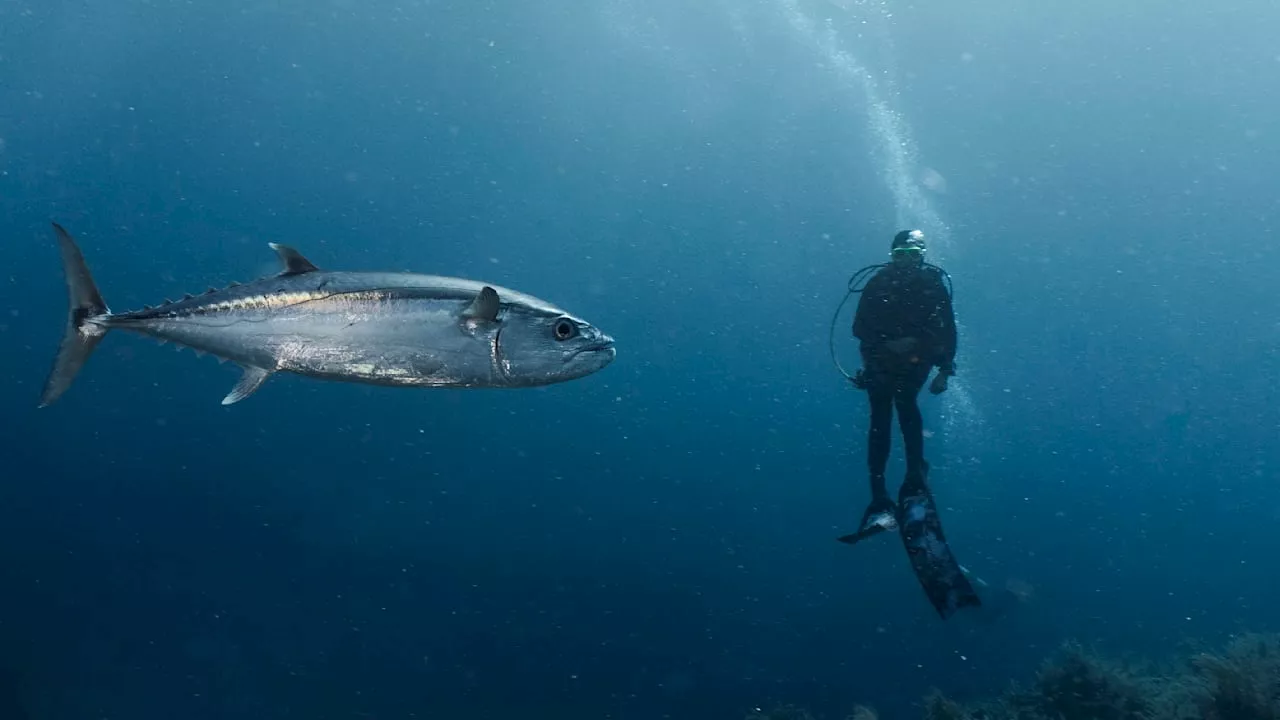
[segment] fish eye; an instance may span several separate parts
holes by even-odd
[[[576,325],[567,319],[562,318],[557,320],[554,326],[554,333],[556,340],[563,341],[573,338],[577,333],[577,329]]]

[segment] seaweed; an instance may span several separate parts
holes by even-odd
[[[948,698],[939,690],[935,688],[930,690],[923,700],[923,720],[971,720],[972,716],[969,710],[957,702]]]
[[[817,720],[807,709],[792,705],[777,705],[768,710],[754,709],[747,715],[746,720]],[[862,705],[855,705],[850,714],[846,716],[845,720],[878,720],[878,715],[872,708]]]
[[[1043,663],[1028,687],[1013,686],[998,697],[977,703],[959,703],[933,688],[920,702],[923,720],[1280,720],[1280,635],[1245,634],[1230,641],[1220,652],[1199,651],[1170,666],[1113,660],[1069,641]],[[747,720],[814,720],[814,716],[795,706],[784,706],[770,713],[749,715]],[[877,720],[874,710],[860,705],[846,720]]]
[[[1231,641],[1222,654],[1201,653],[1193,657],[1189,663],[1202,716],[1208,720],[1280,720],[1280,636],[1248,634]]]
[[[794,705],[777,705],[767,710],[757,708],[748,713],[745,720],[815,720],[814,716],[805,709]]]
[[[1016,692],[1007,699],[1019,718],[1039,718],[1069,720],[1148,720],[1152,717],[1153,691],[1151,680],[1137,675],[1125,666],[1108,660],[1072,642],[1064,644],[1060,651],[1041,666],[1032,689],[1028,692]]]

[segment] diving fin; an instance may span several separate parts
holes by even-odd
[[[258,390],[271,374],[269,370],[253,366],[244,366],[242,376],[238,382],[222,401],[221,405],[228,405],[236,403],[248,397]]]
[[[838,537],[837,541],[852,545],[885,531],[892,531],[897,529],[896,507],[888,497],[874,498],[865,511],[859,528],[856,532]]]
[[[59,245],[69,297],[68,319],[61,344],[52,369],[46,381],[38,407],[46,407],[58,399],[70,386],[76,376],[109,328],[98,320],[108,317],[110,313],[93,279],[81,252],[71,235],[57,223],[52,223]]]
[[[963,608],[980,606],[981,602],[964,569],[957,561],[947,543],[933,497],[925,482],[924,473],[909,476],[900,489],[898,521],[899,531],[914,572],[932,606],[942,619],[947,619]]]
[[[837,541],[846,544],[853,545],[865,540],[886,530],[891,530],[896,528],[896,524],[888,527],[880,524],[870,524],[854,533],[838,536]]]

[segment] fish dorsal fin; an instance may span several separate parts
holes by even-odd
[[[279,275],[284,276],[301,274],[318,271],[318,268],[294,248],[276,243],[267,243],[276,252],[282,262],[283,268]]]
[[[491,322],[496,321],[500,305],[499,297],[495,289],[486,285],[476,297],[463,312],[463,319],[478,320]]]
[[[265,369],[253,366],[244,366],[242,377],[230,392],[222,400],[222,405],[229,405],[240,401],[252,395],[266,380],[270,376],[271,372]]]

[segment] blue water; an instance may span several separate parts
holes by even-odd
[[[225,0],[216,3],[0,1],[0,324],[4,467],[0,493],[0,717],[58,719],[385,718],[740,718],[751,709],[788,701],[837,718],[858,702],[902,718],[931,686],[967,700],[999,692],[1067,638],[1150,658],[1242,630],[1276,630],[1277,468],[1276,157],[1277,8],[1271,3],[955,3],[627,0],[576,2]],[[268,241],[291,243],[324,268],[445,273],[523,289],[582,315],[618,338],[619,358],[602,373],[563,385],[523,391],[400,391],[275,377],[243,404],[220,406],[238,371],[131,336],[108,337],[65,398],[46,410],[34,407],[65,322],[65,291],[49,220],[76,234],[110,306],[118,311],[276,271]],[[923,394],[932,482],[955,553],[991,587],[1030,594],[1003,616],[971,612],[941,622],[919,591],[897,539],[838,545],[865,505],[865,401],[829,364],[827,326],[852,271],[883,260],[893,232],[921,226],[956,284],[961,373],[945,396]],[[845,315],[837,328],[843,362],[857,365]]]

